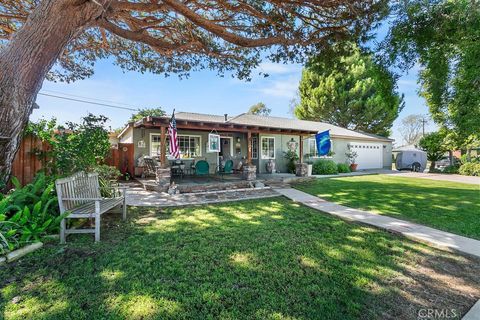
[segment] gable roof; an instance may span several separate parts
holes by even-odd
[[[377,135],[355,131],[344,128],[323,122],[311,121],[280,117],[256,115],[245,113],[243,113],[236,116],[228,117],[226,123],[249,126],[255,126],[273,128],[299,130],[307,130],[315,133],[323,131],[330,130],[330,135],[334,137],[341,137],[373,140],[394,141],[393,139]],[[225,123],[225,116],[185,112],[179,112],[175,114],[177,120],[206,122],[215,123]]]
[[[238,126],[266,128],[299,131],[312,133],[312,135],[318,132],[329,130],[332,137],[384,141],[390,142],[395,140],[377,135],[355,131],[344,128],[323,122],[311,121],[280,117],[255,115],[244,113],[235,116],[206,114],[189,112],[177,112],[175,115],[177,121],[185,121],[191,123],[197,123],[220,124],[224,125],[228,124]],[[147,123],[159,120],[164,122],[169,120],[171,116],[164,116],[162,117],[147,117],[137,121],[134,125],[135,127],[144,125]]]

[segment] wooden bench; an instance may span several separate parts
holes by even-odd
[[[84,172],[79,172],[71,176],[56,180],[55,184],[57,193],[60,211],[62,213],[69,212],[69,215],[61,221],[60,230],[60,240],[62,244],[66,242],[66,235],[78,233],[95,233],[95,242],[100,241],[100,231],[101,215],[106,212],[118,206],[122,205],[122,212],[123,220],[125,220],[127,212],[125,193],[127,188],[121,187],[115,187],[112,191],[114,197],[106,198],[101,196],[101,189],[99,184],[98,175],[94,173],[88,174]],[[91,218],[95,218],[95,225],[94,229],[66,229],[66,219]]]

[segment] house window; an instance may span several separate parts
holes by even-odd
[[[150,156],[155,157],[162,155],[160,150],[161,148],[161,135],[159,134],[151,134],[150,139]]]
[[[258,138],[257,136],[253,136],[252,139],[252,159],[258,159]]]
[[[275,159],[275,138],[273,137],[262,137],[261,140],[261,155],[262,159]]]
[[[316,141],[314,138],[309,138],[311,139],[307,139],[307,145],[306,150],[307,154],[311,157],[317,157],[319,156],[317,152]],[[330,152],[334,152],[333,151],[334,144],[332,140],[330,140]]]
[[[202,155],[201,152],[201,136],[183,135],[177,135],[181,157],[184,158],[198,157]],[[151,134],[150,147],[150,156],[161,156],[160,148],[161,149],[161,134]],[[166,152],[167,158],[169,155],[169,138],[167,135],[166,140]]]

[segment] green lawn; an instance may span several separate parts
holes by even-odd
[[[465,313],[480,296],[480,260],[440,251],[376,229],[349,223],[280,198],[165,210],[131,208],[129,222],[119,222],[118,215],[104,218],[102,243],[94,244],[89,236],[71,236],[66,247],[53,242],[17,263],[0,268],[0,318],[11,319],[297,319],[416,319],[418,310],[427,307],[454,308],[459,316]]]
[[[473,238],[480,239],[480,190],[478,185],[466,184],[450,182],[382,175],[365,175],[367,176],[344,177],[325,179],[318,179],[312,183],[301,184],[294,186],[298,189],[324,199],[350,207],[367,210],[401,219],[409,220],[443,230]]]

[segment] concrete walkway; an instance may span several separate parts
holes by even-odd
[[[349,221],[354,221],[370,225],[393,232],[401,234],[413,240],[425,242],[437,247],[451,249],[479,257],[480,257],[480,241],[453,234],[410,222],[364,211],[347,207],[323,200],[319,198],[301,191],[291,188],[276,189],[277,192],[294,201],[302,203],[307,206],[322,211]]]
[[[466,176],[455,174],[442,174],[428,173],[406,172],[402,172],[399,176],[403,177],[428,179],[442,181],[458,182],[459,183],[474,184],[480,186],[480,177],[472,176]]]

